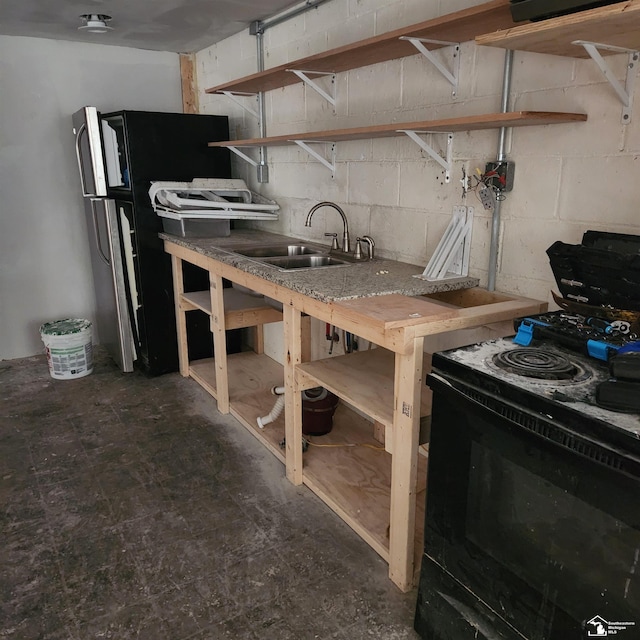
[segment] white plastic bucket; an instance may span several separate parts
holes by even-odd
[[[67,380],[88,376],[93,370],[91,321],[83,319],[64,319],[43,324],[40,328],[41,337],[45,346],[50,375],[54,378]]]

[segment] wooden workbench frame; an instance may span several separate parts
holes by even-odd
[[[180,356],[180,370],[183,375],[191,375],[215,396],[221,412],[231,412],[282,460],[276,446],[252,426],[244,414],[234,408],[234,400],[230,395],[229,369],[225,347],[225,313],[222,280],[226,279],[279,301],[283,304],[285,413],[284,428],[286,443],[284,458],[287,478],[294,484],[305,484],[314,491],[388,561],[390,579],[402,590],[413,588],[415,577],[416,492],[419,458],[419,433],[424,385],[423,345],[426,336],[497,322],[544,311],[547,304],[519,297],[485,291],[480,288],[414,297],[392,295],[333,302],[322,302],[276,284],[166,239],[164,248],[172,257]],[[309,330],[304,315],[313,317],[355,334],[394,353],[392,410],[390,420],[381,415],[374,420],[385,420],[386,448],[391,454],[388,547],[372,536],[311,476],[305,473],[302,449],[302,391],[323,382],[322,362],[309,362]],[[215,345],[215,382],[204,381],[188,363],[185,314],[191,307],[185,301],[182,285],[182,260],[207,270],[210,274],[212,331]],[[345,389],[339,396],[367,415],[367,399],[352,389]],[[264,315],[265,321],[272,321],[273,316]]]

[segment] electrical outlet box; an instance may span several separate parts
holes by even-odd
[[[495,193],[493,189],[483,184],[478,191],[478,196],[485,210],[491,210],[495,207],[496,199]]]
[[[487,162],[485,170],[485,175],[493,172],[497,175],[487,177],[486,182],[487,182],[496,189],[503,192],[510,192],[513,188],[515,168],[515,162],[504,161],[500,162],[496,161],[497,162]]]

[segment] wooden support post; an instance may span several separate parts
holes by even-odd
[[[174,300],[176,319],[178,349],[179,367],[181,375],[187,377],[189,374],[189,367],[186,322],[186,314],[181,297],[184,292],[182,260],[173,255],[171,256],[172,266],[174,296]]]
[[[392,581],[403,591],[408,591],[413,585],[416,491],[418,444],[421,400],[424,338],[420,337],[413,340],[413,349],[407,354],[395,354],[395,404],[393,416],[393,439],[391,481],[389,575]]]
[[[306,315],[301,318],[301,362],[307,362],[311,361],[311,316]]]
[[[197,77],[195,67],[195,54],[180,54],[180,70],[182,91],[183,113],[196,114],[199,112],[199,106],[197,82]]]
[[[301,313],[291,305],[284,305],[283,311],[285,355],[284,372],[285,396],[285,433],[286,445],[285,458],[287,478],[295,485],[302,485],[302,404],[301,395],[295,380],[295,367],[302,362],[302,328]]]
[[[217,403],[218,410],[224,414],[229,413],[229,391],[226,344],[226,326],[224,309],[223,278],[210,272],[211,318],[211,329],[213,334]]]
[[[382,423],[378,421],[373,421],[373,438],[381,444],[384,445],[385,443],[385,438],[386,426]]]
[[[264,325],[260,324],[254,327],[254,350],[256,354],[264,354]]]

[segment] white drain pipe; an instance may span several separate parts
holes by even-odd
[[[276,386],[271,389],[272,394],[278,396],[274,405],[269,413],[265,416],[257,418],[257,424],[260,429],[264,429],[264,426],[276,420],[281,414],[285,404],[285,386]]]

